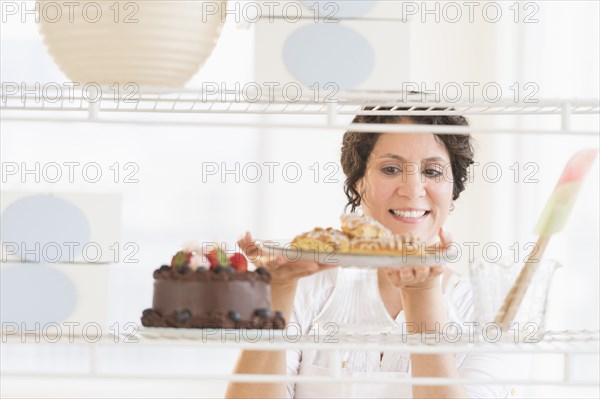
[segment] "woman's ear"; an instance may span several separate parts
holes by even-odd
[[[356,182],[355,187],[356,190],[362,198],[363,190],[363,182],[364,178],[362,178]]]
[[[355,187],[360,199],[360,204],[361,206],[365,204],[366,200],[366,191],[367,189],[364,176],[359,180],[357,181]]]

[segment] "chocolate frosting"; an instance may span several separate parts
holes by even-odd
[[[232,270],[208,271],[197,272],[186,268],[182,269],[164,267],[154,271],[154,285],[153,308],[145,310],[141,321],[144,326],[161,327],[208,328],[253,328],[282,329],[286,325],[280,312],[272,313],[271,304],[270,277],[268,273],[246,272],[232,272]]]
[[[153,309],[164,315],[185,309],[189,310],[192,315],[204,315],[210,312],[227,314],[231,311],[238,312],[243,319],[251,319],[256,309],[271,309],[271,299],[270,286],[264,282],[252,281],[179,281],[156,279],[154,285]]]

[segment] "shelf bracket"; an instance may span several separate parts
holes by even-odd
[[[331,103],[327,104],[327,124],[331,126],[336,124],[336,122],[338,114],[337,110],[336,105],[335,103]]]
[[[567,382],[571,381],[572,377],[571,366],[572,354],[568,353],[564,353],[563,364],[564,364],[563,371],[563,382]]]
[[[566,132],[567,133],[570,131],[571,127],[572,112],[571,111],[571,105],[569,102],[565,102],[562,107],[561,118],[561,128],[562,132]]]

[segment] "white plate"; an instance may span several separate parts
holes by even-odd
[[[200,340],[203,342],[257,342],[272,341],[285,335],[285,330],[253,329],[225,329],[209,328],[205,329],[191,328],[150,327],[140,326],[138,331],[140,335],[146,338],[157,339],[173,339]]]
[[[328,253],[297,249],[290,246],[289,242],[282,247],[282,241],[265,241],[257,241],[258,245],[271,256],[282,256],[291,262],[300,261],[315,262],[325,264],[336,265],[342,267],[379,268],[402,267],[433,266],[456,262],[458,250],[453,246],[450,246],[438,252],[430,252],[417,255],[404,254],[392,255],[384,255],[340,252]]]

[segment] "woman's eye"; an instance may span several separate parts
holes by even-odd
[[[426,168],[428,169],[425,169],[423,173],[424,173],[426,177],[437,177],[441,176],[443,172],[441,170],[430,168]]]
[[[402,171],[398,168],[394,166],[388,166],[383,168],[382,169],[383,173],[389,175],[393,175],[398,173]]]

